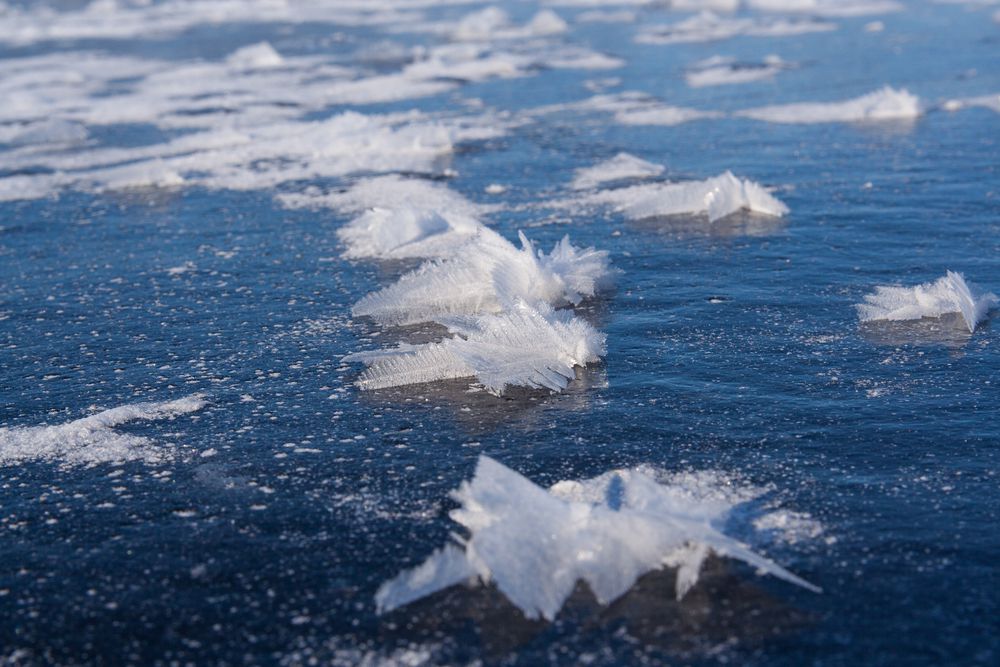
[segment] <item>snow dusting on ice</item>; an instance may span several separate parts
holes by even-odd
[[[1000,305],[1000,299],[995,294],[985,291],[966,281],[961,273],[949,271],[945,276],[932,283],[925,283],[912,287],[890,286],[877,286],[875,292],[865,296],[865,302],[856,306],[861,321],[894,320],[914,320],[924,318],[937,318],[949,313],[959,313],[970,332],[974,332],[978,324],[984,320],[990,310]]]
[[[820,589],[722,533],[719,527],[735,504],[726,491],[705,497],[679,485],[659,483],[650,469],[617,470],[589,480],[560,482],[546,490],[490,458],[481,455],[474,477],[452,494],[462,506],[449,516],[468,531],[468,537],[453,536],[455,540],[433,554],[421,565],[383,584],[376,593],[376,604],[383,613],[459,583],[474,580],[493,584],[529,618],[553,620],[579,580],[585,582],[600,604],[608,604],[626,593],[641,575],[665,567],[677,568],[676,595],[681,598],[696,584],[703,561],[711,553],[744,561],[764,572],[816,592]],[[781,522],[764,522],[773,527]]]
[[[716,56],[697,62],[689,68],[685,74],[685,79],[688,85],[694,88],[722,85],[739,84],[771,79],[780,72],[795,67],[794,63],[787,62],[775,55],[769,55],[764,58],[762,62],[756,63],[744,63],[730,57]]]
[[[146,421],[166,419],[200,410],[206,403],[198,394],[173,401],[132,404],[110,409],[63,424],[28,427],[0,427],[0,466],[14,465],[30,461],[48,461],[72,466],[76,465],[91,466],[103,463],[119,463],[129,461],[142,461],[153,465],[169,458],[170,452],[149,438],[117,432],[115,428],[128,422],[140,420]]]

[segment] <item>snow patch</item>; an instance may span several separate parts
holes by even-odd
[[[128,422],[140,420],[146,421],[167,419],[202,409],[206,402],[200,395],[194,395],[172,401],[140,403],[114,408],[63,424],[28,427],[0,427],[0,466],[15,465],[31,461],[59,462],[71,466],[79,465],[92,466],[104,463],[120,463],[128,461],[142,461],[149,464],[156,464],[168,459],[171,454],[149,438],[117,432],[116,427]]]

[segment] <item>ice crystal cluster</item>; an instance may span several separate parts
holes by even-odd
[[[950,313],[959,313],[971,334],[986,317],[990,310],[1000,305],[1000,299],[995,294],[985,291],[966,281],[961,273],[950,271],[933,283],[925,283],[913,287],[893,286],[877,286],[874,292],[865,296],[865,302],[856,306],[861,321],[896,320],[915,320],[923,318],[937,318]]]
[[[473,378],[492,394],[501,395],[510,385],[561,391],[575,376],[575,368],[598,361],[605,353],[605,336],[570,311],[556,308],[577,305],[606,286],[612,274],[607,251],[576,247],[565,237],[547,253],[537,248],[523,233],[519,233],[520,248],[476,219],[477,207],[443,186],[388,177],[357,185],[348,192],[325,200],[325,204],[344,210],[357,210],[359,203],[374,205],[340,230],[346,257],[383,259],[425,257],[431,259],[388,286],[364,297],[351,309],[355,317],[367,317],[386,327],[431,322],[444,326],[452,337],[420,345],[401,344],[393,348],[349,354],[345,359],[367,365],[356,384],[365,390],[460,378]]]
[[[676,593],[679,600],[697,582],[702,563],[710,553],[744,561],[760,571],[817,592],[819,589],[717,529],[737,501],[723,493],[695,494],[687,484],[660,484],[647,469],[617,470],[585,481],[562,481],[547,490],[490,458],[481,456],[473,479],[451,494],[461,507],[452,511],[450,517],[467,531],[468,537],[453,536],[455,540],[433,554],[422,564],[381,585],[375,597],[379,611],[386,612],[456,584],[469,581],[491,582],[529,618],[553,619],[580,580],[586,583],[600,604],[608,604],[626,593],[643,574],[665,567],[677,568]]]

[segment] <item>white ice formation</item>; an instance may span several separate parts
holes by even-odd
[[[172,401],[131,404],[107,410],[63,424],[26,427],[0,427],[0,466],[14,465],[30,461],[48,461],[70,466],[91,466],[103,463],[119,463],[129,461],[142,461],[148,463],[159,463],[169,458],[169,453],[149,438],[117,432],[115,428],[125,423],[138,420],[161,420],[200,410],[206,403],[198,394]]]
[[[777,37],[835,30],[837,25],[811,18],[795,19],[721,16],[711,12],[704,12],[672,24],[647,26],[638,32],[634,41],[644,44],[666,44],[700,42],[723,40],[741,36]]]
[[[279,200],[288,207],[329,208],[342,213],[357,215],[352,221],[338,230],[338,236],[345,246],[344,256],[349,259],[395,259],[445,257],[453,254],[457,248],[476,236],[483,227],[479,218],[497,207],[474,203],[443,185],[424,179],[388,175],[360,180],[343,192],[327,193],[313,191],[279,196]]]
[[[769,55],[758,63],[744,63],[730,57],[716,56],[697,62],[689,68],[685,74],[685,79],[688,85],[694,88],[711,86],[739,84],[763,80],[772,79],[777,73],[794,67],[794,63],[789,63],[774,55]]]
[[[449,516],[468,531],[468,537],[453,535],[454,541],[434,553],[421,565],[381,585],[374,598],[381,614],[448,587],[470,580],[493,584],[529,618],[553,620],[579,581],[585,582],[600,604],[608,604],[626,593],[643,574],[666,567],[677,568],[676,593],[679,600],[697,581],[702,563],[710,553],[746,562],[760,571],[817,592],[818,588],[721,532],[719,527],[735,504],[725,493],[710,496],[694,493],[683,485],[661,484],[648,469],[617,470],[589,480],[559,482],[547,490],[490,458],[481,455],[473,480],[463,483],[452,497],[462,505]]]
[[[879,90],[846,101],[822,103],[810,102],[760,107],[739,112],[738,115],[768,122],[802,124],[843,122],[848,123],[913,119],[921,115],[922,109],[919,98],[904,89],[897,90],[887,86]]]
[[[569,311],[554,312],[552,307],[576,305],[608,284],[612,273],[606,251],[573,246],[566,236],[547,253],[539,250],[520,232],[520,249],[479,221],[477,216],[496,208],[473,203],[444,186],[424,180],[387,176],[361,180],[344,192],[325,194],[313,191],[282,197],[288,206],[323,206],[357,216],[337,232],[345,246],[344,257],[355,259],[433,258],[390,285],[361,299],[351,310],[354,317],[366,316],[385,326],[432,322],[444,325],[454,336],[436,343],[359,353],[344,358],[369,365],[356,383],[364,390],[458,378],[474,378],[489,391],[499,396],[509,384],[560,391],[575,377],[575,368],[598,360],[604,353],[604,337]]]
[[[578,169],[571,185],[573,189],[580,190],[590,189],[611,182],[634,179],[638,180],[658,176],[664,171],[664,166],[652,163],[627,153],[621,152],[610,159],[597,164],[592,167]]]
[[[575,367],[598,361],[605,354],[605,337],[583,320],[568,311],[555,311],[543,304],[531,305],[521,299],[508,305],[499,313],[439,318],[438,322],[446,327],[453,336],[439,342],[420,345],[401,344],[395,348],[350,354],[343,360],[366,363],[367,367],[356,383],[363,389],[374,389],[460,378],[474,378],[490,393],[499,396],[511,385],[562,391],[575,376]]]
[[[976,285],[966,282],[961,273],[948,271],[945,276],[932,283],[925,283],[913,287],[891,286],[877,286],[874,292],[865,296],[865,303],[856,305],[861,322],[884,320],[915,320],[923,318],[936,318],[946,314],[959,313],[970,332],[974,332],[978,324],[984,320],[990,310],[1000,305],[1000,299],[995,294],[979,289]]]
[[[584,298],[593,296],[608,280],[610,273],[607,251],[574,247],[565,236],[548,254],[536,249],[523,233],[519,233],[520,249],[493,231],[482,226],[474,238],[454,250],[450,257],[427,263],[400,278],[398,282],[363,298],[352,309],[353,316],[367,316],[384,325],[397,325],[440,320],[451,316],[501,312],[512,299],[558,306],[579,304]]]
[[[709,221],[713,222],[740,211],[746,211],[778,217],[788,214],[789,208],[760,185],[747,179],[740,179],[727,171],[721,175],[701,181],[641,184],[622,188],[601,190],[583,195],[579,198],[555,204],[562,207],[585,205],[607,206],[633,220],[639,220],[654,217],[678,215],[706,215]]]

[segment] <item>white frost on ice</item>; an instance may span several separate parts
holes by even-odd
[[[894,321],[927,318],[936,318],[949,313],[960,313],[970,332],[974,332],[977,325],[984,320],[990,310],[1000,305],[1000,299],[994,294],[983,290],[971,283],[967,283],[961,273],[948,271],[945,276],[932,283],[925,283],[913,287],[891,286],[877,286],[874,292],[865,296],[865,303],[856,305],[861,322],[884,320]]]
[[[756,63],[744,63],[730,57],[715,56],[698,62],[689,67],[685,75],[685,79],[688,85],[695,88],[711,86],[738,84],[770,79],[780,72],[796,67],[794,63],[790,63],[775,55],[769,55],[764,58],[762,62]]]
[[[141,461],[151,464],[159,463],[169,458],[169,453],[149,438],[119,432],[114,429],[125,423],[138,420],[161,420],[200,410],[206,403],[200,395],[193,395],[173,401],[140,403],[114,408],[63,424],[28,427],[0,427],[0,466],[21,464],[30,461],[47,461],[70,465],[92,466],[104,463],[119,463],[129,461]]]
[[[740,179],[728,171],[720,175],[701,181],[641,184],[629,187],[597,191],[578,198],[551,204],[556,207],[569,207],[583,205],[608,206],[630,219],[637,220],[654,217],[678,215],[707,215],[709,221],[713,222],[739,211],[748,211],[771,216],[781,217],[788,213],[789,208],[760,185],[747,179]]]
[[[859,97],[839,102],[809,102],[767,106],[741,111],[738,115],[768,122],[800,124],[844,122],[849,123],[912,119],[921,115],[922,107],[919,98],[904,89],[895,89],[888,86]]]
[[[359,388],[367,390],[460,378],[474,378],[490,393],[501,396],[509,385],[545,389],[555,392],[562,391],[575,376],[575,367],[598,361],[605,354],[605,336],[569,311],[555,311],[543,304],[531,305],[523,301],[515,301],[498,314],[450,317],[439,320],[454,336],[435,343],[416,345],[401,344],[395,348],[346,355],[344,361],[361,362],[367,366],[357,381]]]
[[[611,182],[629,179],[642,179],[659,176],[664,170],[663,166],[647,161],[622,151],[612,158],[590,167],[576,170],[571,187],[578,190],[589,189]]]
[[[744,17],[723,17],[711,12],[703,12],[684,20],[670,24],[648,26],[640,30],[635,37],[636,43],[657,45],[724,40],[739,36],[778,37],[836,30],[835,24],[809,18],[795,19]]]
[[[374,598],[381,614],[451,586],[471,580],[494,584],[526,617],[553,620],[579,581],[586,583],[600,604],[608,604],[626,593],[643,574],[666,567],[677,568],[676,594],[679,600],[697,582],[702,563],[710,553],[744,561],[759,570],[818,593],[818,588],[721,532],[719,527],[735,504],[724,493],[711,496],[691,492],[685,485],[660,484],[649,469],[616,470],[590,480],[560,482],[546,490],[494,460],[481,455],[474,477],[451,495],[462,505],[449,516],[468,531],[468,538],[457,537],[419,566],[381,585]]]
[[[400,325],[441,320],[452,316],[486,313],[498,314],[514,300],[558,306],[579,304],[584,298],[592,296],[610,280],[608,252],[573,246],[566,235],[548,254],[536,249],[523,233],[519,233],[520,249],[493,231],[482,226],[473,239],[454,249],[450,257],[426,263],[417,269],[402,276],[396,283],[364,297],[351,309],[354,316],[367,316],[384,325]]]

